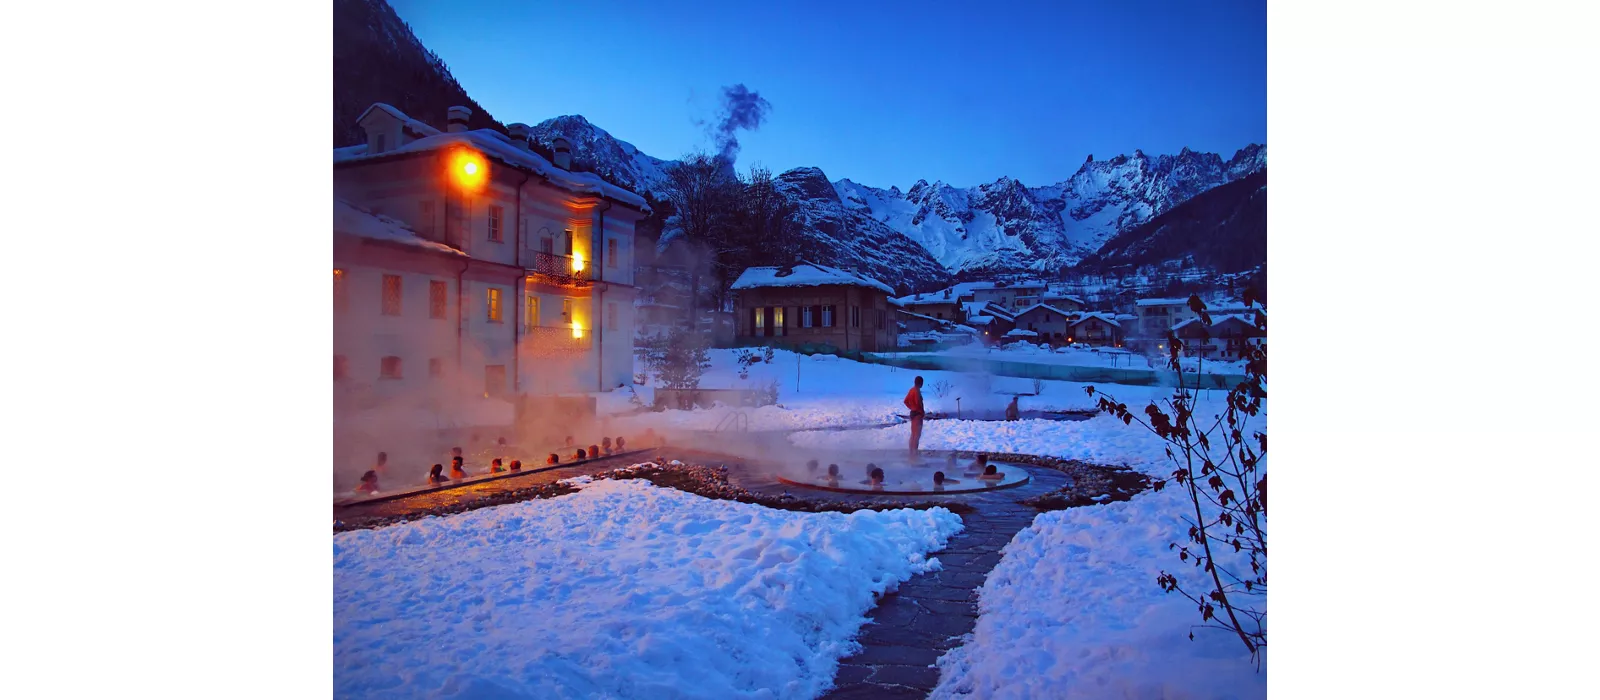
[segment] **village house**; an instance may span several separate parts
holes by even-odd
[[[1061,310],[1070,311],[1082,311],[1088,307],[1081,298],[1061,292],[1046,292],[1039,297],[1039,303],[1047,304]]]
[[[988,343],[1000,342],[1008,332],[1015,328],[1015,317],[1009,310],[989,302],[968,302],[963,305],[966,316],[966,325],[973,327],[981,333],[981,339]]]
[[[743,271],[730,288],[738,294],[735,306],[736,338],[777,346],[794,346],[817,343],[830,345],[840,350],[877,352],[892,351],[897,347],[897,325],[890,316],[892,288],[882,282],[826,266],[804,263],[789,267],[752,267]]]
[[[1040,297],[1048,287],[1044,282],[1036,281],[999,281],[971,286],[974,302],[991,302],[1014,312],[1038,302]]]
[[[1184,320],[1171,330],[1183,342],[1185,355],[1208,359],[1231,360],[1240,359],[1248,346],[1258,346],[1265,343],[1266,333],[1255,325],[1254,317],[1240,314],[1229,314],[1211,317],[1213,322],[1208,328],[1199,317]]]
[[[900,306],[909,312],[943,320],[949,320],[959,323],[965,320],[962,298],[972,301],[971,295],[957,296],[953,287],[938,291],[901,297],[893,300]]]
[[[1120,346],[1123,340],[1121,324],[1115,320],[1113,315],[1105,312],[1085,312],[1069,325],[1066,332],[1068,343],[1081,343],[1090,345],[1113,346]]]
[[[1266,343],[1266,331],[1256,326],[1254,315],[1231,314],[1219,317],[1213,317],[1213,324],[1211,328],[1211,345],[1221,359],[1229,360],[1242,358],[1248,347],[1258,347]]]
[[[1036,332],[1041,341],[1062,341],[1067,337],[1069,324],[1079,315],[1074,312],[1041,303],[1030,306],[1015,315],[1014,322],[1015,328]]]
[[[488,396],[589,392],[615,387],[631,379],[633,367],[634,290],[632,254],[635,224],[650,211],[641,197],[590,174],[570,171],[570,146],[558,139],[552,163],[531,150],[526,125],[511,124],[509,137],[494,130],[467,130],[468,108],[452,107],[443,133],[387,105],[375,103],[358,118],[368,142],[334,150],[334,228],[335,382],[356,382],[382,396],[439,383]]]
[[[1128,335],[1128,343],[1135,348],[1147,350],[1152,349],[1165,342],[1169,330],[1179,323],[1198,317],[1189,307],[1187,298],[1149,298],[1136,300],[1135,305],[1137,324]]]

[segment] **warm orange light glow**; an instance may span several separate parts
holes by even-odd
[[[578,339],[582,339],[584,330],[577,321],[573,321],[571,325],[573,338]]]
[[[581,272],[585,266],[585,262],[581,253],[574,251],[572,258],[572,268],[574,272]]]
[[[453,151],[450,157],[449,171],[454,182],[463,189],[469,191],[477,191],[485,185],[488,179],[488,166],[482,154],[463,148]]]

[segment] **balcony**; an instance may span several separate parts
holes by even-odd
[[[576,332],[569,326],[523,326],[522,331],[522,346],[528,354],[536,356],[563,356],[587,354],[592,345],[593,329],[584,329]]]
[[[563,286],[584,287],[589,286],[594,279],[594,268],[593,261],[574,257],[542,252],[526,253],[527,263],[526,269],[529,275],[536,275],[550,283]]]

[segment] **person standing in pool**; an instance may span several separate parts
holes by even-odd
[[[921,391],[924,381],[922,376],[918,375],[914,380],[914,385],[908,392],[904,400],[904,404],[909,410],[910,433],[909,444],[909,460],[914,463],[918,461],[919,455],[919,445],[925,411]]]

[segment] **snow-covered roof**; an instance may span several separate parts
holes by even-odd
[[[468,147],[510,166],[530,171],[547,179],[550,184],[580,194],[596,194],[610,198],[641,211],[651,211],[643,197],[628,190],[606,182],[594,173],[574,172],[558,168],[535,152],[524,150],[511,143],[507,137],[490,128],[464,132],[434,133],[380,154],[352,153],[353,149],[334,149],[334,164],[359,162],[368,159],[384,158],[396,154],[415,153],[459,147]],[[378,104],[369,109],[385,107],[397,114],[397,118],[410,119],[390,106]]]
[[[994,317],[983,315],[977,315],[975,316],[969,316],[967,320],[967,324],[978,325],[989,325],[994,321]]]
[[[1019,318],[1037,309],[1042,309],[1059,314],[1065,317],[1073,315],[1074,312],[1069,312],[1044,303],[1036,303],[1017,313],[1015,316]]]
[[[451,255],[466,257],[465,253],[442,243],[426,240],[401,222],[386,216],[374,214],[336,197],[334,201],[334,214],[333,229],[335,233],[404,244]]]
[[[356,120],[358,124],[366,118],[368,114],[375,110],[383,111],[401,122],[406,128],[411,130],[421,137],[436,135],[440,133],[438,130],[420,121],[410,117],[397,108],[384,103],[374,103],[365,110]]]
[[[1119,327],[1122,325],[1114,318],[1112,314],[1105,312],[1092,311],[1090,312],[1083,312],[1082,317],[1072,323],[1074,326],[1091,319],[1096,319],[1104,321],[1114,327]]]
[[[1005,333],[1003,337],[1038,337],[1038,333],[1030,330],[1022,329],[1014,329]]]
[[[1230,319],[1237,320],[1249,327],[1256,328],[1254,317],[1241,314],[1224,314],[1226,315],[1213,316],[1213,327],[1217,326]]]
[[[1180,304],[1187,306],[1188,298],[1150,298],[1148,299],[1140,299],[1136,301],[1136,306],[1142,307]]]
[[[909,317],[931,321],[940,324],[946,324],[950,321],[903,310],[896,310],[896,313],[902,314]]]
[[[1202,323],[1198,317],[1194,317],[1185,320],[1173,325],[1170,330],[1175,332],[1190,325],[1198,324]]]
[[[959,303],[959,297],[952,290],[941,290],[905,296],[891,299],[891,301],[899,305],[945,303],[954,304]],[[947,298],[943,295],[945,291],[952,291],[951,296]]]
[[[1137,315],[1125,313],[1120,314],[1116,314],[1115,318],[1119,321],[1133,321],[1138,319]]]
[[[1003,282],[999,281],[975,284],[969,289],[976,290],[985,290],[1002,289],[1006,290],[1027,289],[1045,289],[1049,286],[1044,281],[1032,281],[1027,280],[1015,282]]]
[[[1082,305],[1086,303],[1080,298],[1062,293],[1053,293],[1047,292],[1039,297],[1043,300],[1070,301]]]
[[[831,267],[809,263],[803,263],[787,269],[773,266],[751,267],[743,271],[730,288],[735,290],[776,287],[804,287],[830,285],[865,286],[893,295],[893,289],[884,283]]]

